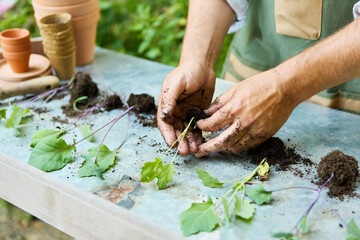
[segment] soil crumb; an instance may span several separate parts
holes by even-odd
[[[193,117],[194,119],[194,121],[197,122],[199,120],[204,119],[210,117],[209,115],[204,112],[204,110],[193,109],[189,109],[186,113],[186,117],[185,118],[186,122],[190,122]]]
[[[50,111],[48,108],[44,107],[39,107],[35,108],[29,108],[31,109],[35,112],[39,114],[44,113],[46,113]]]
[[[155,102],[154,97],[151,96],[147,94],[137,94],[139,95],[134,94],[130,94],[129,98],[127,102],[129,106],[133,106],[136,105],[139,107],[133,110],[136,112],[141,113],[152,114],[156,114],[157,109],[155,105]]]
[[[291,165],[300,163],[308,167],[312,166],[313,162],[308,158],[304,158],[299,155],[295,150],[295,148],[287,148],[281,139],[276,137],[272,137],[255,148],[247,151],[247,155],[251,157],[251,163],[258,165],[266,157],[268,162],[270,166],[275,166],[276,170],[283,171],[291,169]],[[297,170],[295,175],[303,176],[300,170]]]
[[[151,96],[147,94],[130,94],[129,98],[127,102],[129,106],[132,106],[137,105],[138,107],[134,109],[135,114],[139,123],[146,127],[152,127],[156,128],[157,126],[157,117],[156,119],[157,106],[156,108],[154,97]]]
[[[121,100],[121,99],[117,94],[113,94],[106,97],[105,101],[107,104],[105,106],[105,110],[108,111],[115,109],[118,109],[124,106],[123,102]]]
[[[72,105],[74,101],[80,97],[85,96],[87,96],[87,101],[91,101],[93,99],[98,95],[99,91],[99,90],[96,83],[92,81],[92,79],[89,74],[81,72],[77,72],[74,77],[71,81],[70,86],[71,87],[70,92],[71,95],[69,105]]]
[[[338,150],[334,150],[322,158],[317,168],[318,175],[320,179],[324,182],[331,177],[331,174],[334,173],[333,179],[329,182],[327,186],[329,189],[328,195],[331,197],[337,197],[342,201],[346,195],[353,197],[357,195],[352,191],[354,190],[353,183],[355,183],[359,175],[359,168],[357,160],[353,157],[345,154]]]
[[[64,124],[68,124],[69,123],[68,119],[62,119],[58,116],[54,116],[52,119],[53,122],[58,122]]]

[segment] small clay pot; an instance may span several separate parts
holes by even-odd
[[[79,4],[74,4],[62,6],[51,6],[41,5],[33,1],[32,3],[35,12],[38,16],[43,17],[50,14],[57,13],[61,13],[65,12],[69,13],[73,16],[71,17],[76,17],[86,15],[94,11],[99,8],[99,4],[98,0],[87,0],[89,1],[78,3]]]
[[[13,52],[20,52],[25,51],[29,49],[31,49],[31,44],[25,44],[15,45],[1,44],[2,51]]]
[[[44,6],[54,6],[52,7],[59,6],[63,6],[74,5],[86,2],[87,0],[54,0],[33,0],[36,4]]]
[[[30,49],[25,51],[19,52],[11,52],[3,51],[2,54],[9,64],[12,70],[16,73],[20,73],[28,71],[29,67],[29,61],[32,50]]]
[[[42,32],[52,32],[54,33],[63,31],[69,29],[71,26],[71,20],[72,16],[68,13],[55,13],[57,14],[52,14],[44,17],[40,19],[40,28]]]
[[[12,52],[22,52],[31,49],[30,36],[30,32],[26,29],[16,28],[12,28],[14,29],[9,29],[5,30],[0,33],[0,40],[2,47],[3,51]]]

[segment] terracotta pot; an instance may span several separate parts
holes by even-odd
[[[2,54],[9,64],[12,70],[17,73],[20,73],[28,71],[29,67],[29,61],[32,50],[30,49],[22,52],[11,52],[3,51]]]
[[[33,5],[34,10],[38,16],[42,17],[55,13],[61,13],[65,12],[69,13],[74,17],[82,16],[90,13],[94,11],[99,8],[99,4],[98,0],[90,0],[78,4],[74,4],[62,6],[49,6],[37,4],[37,3],[33,1],[32,5]]]
[[[40,28],[42,32],[54,32],[54,33],[63,31],[68,29],[71,28],[71,20],[72,16],[68,13],[55,13],[57,14],[52,14],[44,17],[40,19]]]
[[[29,49],[31,49],[31,44],[12,45],[5,44],[1,44],[1,47],[3,51],[12,52],[20,52],[25,51]]]
[[[63,6],[74,5],[86,2],[87,0],[54,0],[33,0],[36,4],[46,6]]]
[[[74,53],[64,56],[50,55],[52,54],[47,55],[50,61],[52,66],[54,69],[57,76],[62,80],[66,80],[71,79],[75,72],[76,58],[75,51]]]
[[[8,45],[24,45],[28,46],[29,49],[31,45],[30,42],[30,33],[27,29],[15,28],[11,28],[13,29],[8,29],[1,32],[0,35],[0,40],[1,44]]]

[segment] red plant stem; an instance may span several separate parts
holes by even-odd
[[[104,136],[100,144],[95,157],[94,162],[96,165],[96,161],[101,147],[105,139],[112,128],[116,123],[119,120],[126,114],[132,110],[134,108],[138,106],[135,105],[129,108],[114,119],[112,121],[113,123],[108,130]]]
[[[69,90],[69,86],[68,85],[64,85],[64,86],[59,87],[42,93],[27,100],[20,103],[36,102],[34,101],[36,101],[47,96],[50,96],[44,101],[46,102],[58,92],[64,90]]]
[[[118,150],[120,149],[125,142],[126,139],[128,134],[128,131],[130,127],[130,112],[128,112],[128,122],[127,127],[125,133],[125,134],[121,143],[117,149]],[[126,100],[124,98],[119,95],[123,102],[125,102],[125,103],[127,107],[128,110],[130,108]]]
[[[320,197],[321,196],[321,192],[323,189],[330,181],[334,176],[333,172],[329,179],[327,179],[317,190],[316,189],[317,193],[316,197],[307,210],[302,216],[297,223],[292,229],[290,232],[293,232],[297,228],[295,236],[298,235],[299,231],[300,231],[300,227],[298,227],[301,221],[305,216],[309,214],[313,207]]]
[[[103,103],[99,105],[97,105],[87,110],[83,113],[79,115],[75,121],[69,124],[70,125],[74,125],[78,122],[86,117],[95,110],[96,110],[106,105],[108,103],[106,102],[104,103]]]

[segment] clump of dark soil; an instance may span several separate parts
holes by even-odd
[[[107,111],[110,111],[114,109],[118,109],[122,107],[124,105],[120,98],[117,94],[113,94],[106,97],[105,102],[107,103],[105,107],[106,112]]]
[[[348,195],[352,197],[356,195],[353,191],[353,184],[357,179],[359,175],[359,169],[357,160],[353,157],[345,154],[338,150],[334,150],[322,158],[317,168],[318,175],[323,182],[331,177],[332,173],[334,173],[334,176],[328,184],[327,186],[329,189],[328,195],[332,197],[337,197],[341,200],[343,200],[344,196]]]
[[[70,93],[71,95],[69,104],[72,105],[74,101],[80,97],[85,96],[87,96],[87,100],[90,101],[94,99],[98,95],[99,91],[99,90],[96,83],[92,81],[92,79],[89,74],[81,72],[77,72],[74,77],[71,81],[70,86]]]
[[[204,119],[210,117],[209,115],[204,112],[204,110],[193,109],[189,109],[186,113],[186,117],[185,118],[186,122],[190,122],[193,117],[194,119],[194,121],[197,122],[199,120]]]
[[[255,148],[247,151],[247,155],[251,157],[251,162],[257,165],[266,157],[268,162],[270,166],[276,166],[276,170],[282,171],[291,169],[291,165],[300,163],[306,166],[312,166],[313,162],[310,159],[301,157],[295,150],[294,148],[287,148],[281,139],[276,137],[272,137]],[[299,170],[295,174],[302,176]]]
[[[138,107],[133,109],[139,123],[146,127],[157,127],[157,117],[156,119],[157,106],[156,108],[154,97],[151,96],[147,94],[130,94],[129,98],[127,102],[129,106],[133,106],[135,105]],[[145,114],[147,115],[142,115]]]
[[[135,105],[138,107],[134,109],[134,111],[139,113],[154,114],[156,113],[157,109],[155,105],[155,102],[154,97],[151,96],[147,94],[130,94],[129,98],[127,102],[129,106],[133,106]]]

